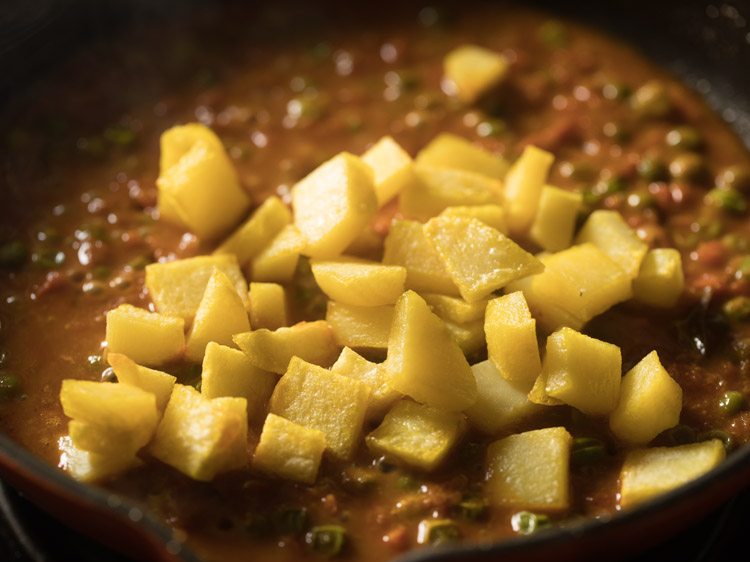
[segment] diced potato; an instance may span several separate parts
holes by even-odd
[[[529,401],[525,389],[518,388],[504,378],[491,361],[487,360],[470,367],[477,383],[478,397],[477,402],[465,411],[469,423],[478,430],[490,435],[496,434],[514,426],[521,421],[529,418],[539,413],[541,409],[535,404]]]
[[[389,383],[392,388],[425,404],[449,411],[461,411],[472,405],[477,399],[477,391],[474,377],[463,353],[452,337],[442,320],[432,313],[424,300],[412,291],[407,291],[397,302],[390,334],[386,364],[390,376]]]
[[[549,396],[546,391],[546,376],[540,373],[528,394],[529,401],[535,404],[547,406],[560,406],[565,404],[560,400]]]
[[[374,187],[372,170],[357,157],[344,152],[324,163],[295,185],[292,190],[293,208],[295,224],[307,242],[305,252],[312,257],[328,258],[337,256],[348,246],[367,225],[378,208]]]
[[[619,402],[616,408],[610,415],[609,424],[614,435],[624,442],[632,444],[646,444],[663,431],[678,424],[682,407],[682,389],[663,367],[656,351],[652,351],[622,377]]]
[[[271,397],[270,412],[305,427],[322,431],[325,435],[327,447],[335,458],[347,460],[351,458],[358,443],[369,401],[370,389],[366,383],[333,373],[315,365],[306,362],[295,356],[289,364],[289,368],[279,381]]]
[[[508,67],[508,61],[502,54],[480,47],[472,45],[464,45],[453,50],[447,54],[444,60],[444,78],[451,92],[460,100],[466,103],[473,103],[483,94],[501,82],[507,73]]]
[[[288,283],[292,280],[299,260],[300,254],[304,251],[306,244],[305,240],[295,225],[287,225],[258,256],[251,261],[250,272],[250,277],[253,281],[262,282]]]
[[[196,362],[202,362],[206,346],[210,342],[216,342],[225,345],[232,345],[232,335],[249,331],[250,329],[248,314],[243,302],[229,278],[219,270],[215,270],[210,278],[197,312],[187,339],[186,356],[189,360]]]
[[[378,261],[382,258],[385,233],[381,234],[374,229],[372,223],[359,234],[345,250],[344,254],[348,256],[353,256]]]
[[[415,221],[395,220],[392,224],[385,241],[385,250],[383,260],[386,264],[403,266],[407,269],[406,287],[415,291],[458,296],[458,289],[452,280],[439,256],[425,235],[421,224]]]
[[[381,207],[396,195],[405,187],[415,181],[412,168],[412,158],[392,137],[388,136],[382,138],[366,152],[362,156],[362,161],[372,169],[374,174],[374,187],[377,198],[378,204]]]
[[[638,275],[633,282],[633,295],[635,299],[651,306],[662,308],[669,308],[675,305],[682,293],[685,283],[681,255],[678,250],[671,248],[649,250],[642,263]]]
[[[600,249],[625,271],[631,280],[636,278],[640,269],[641,263],[648,251],[648,247],[627,224],[618,211],[598,210],[591,214],[576,237],[576,244],[591,243]]]
[[[324,433],[316,429],[307,428],[273,414],[269,414],[265,421],[258,445],[253,455],[252,466],[261,472],[284,479],[309,484],[315,483],[323,453],[326,447],[326,439]]]
[[[264,329],[274,330],[288,325],[288,319],[287,302],[285,290],[283,286],[275,283],[259,283],[252,282],[250,286],[249,301],[250,325],[257,329],[266,328]]]
[[[407,186],[401,193],[399,201],[399,209],[403,217],[424,221],[439,214],[447,208],[454,206],[496,205],[501,202],[502,192],[502,182],[478,173],[450,168],[429,166],[417,164],[413,167],[417,181]]]
[[[184,325],[184,319],[149,312],[124,303],[115,309],[106,312],[106,339],[108,351],[126,355],[138,363],[146,365],[160,365],[176,358],[183,352],[185,346]]]
[[[445,320],[445,324],[455,342],[458,344],[462,351],[467,356],[472,356],[476,354],[485,347],[485,337],[483,321],[477,320],[466,323],[456,323]]]
[[[333,333],[326,321],[316,321],[314,322],[302,322],[290,327],[283,327],[273,331],[261,329],[235,335],[233,339],[235,343],[249,358],[251,362],[257,367],[264,370],[280,374],[285,372],[292,357],[295,356],[317,365],[328,366],[332,364],[339,352],[339,348],[334,341]]]
[[[201,124],[189,124],[168,129],[161,137],[161,150],[160,173],[157,183],[160,202],[166,196],[166,217],[171,218],[178,217],[181,224],[186,226],[200,238],[214,239],[223,234],[241,218],[250,205],[250,198],[239,185],[237,174],[220,141],[211,130]]]
[[[464,324],[483,319],[485,314],[485,310],[488,300],[480,300],[472,302],[468,302],[460,298],[453,297],[435,294],[425,294],[421,295],[428,304],[434,313],[446,322],[452,322],[458,324]]]
[[[614,410],[618,403],[622,370],[621,352],[617,346],[585,335],[565,327],[547,337],[546,351],[540,377],[544,380],[546,394],[569,405],[590,416],[600,416],[608,414]]]
[[[359,349],[384,350],[388,347],[389,335],[394,314],[394,306],[364,307],[352,306],[328,300],[327,307],[326,320],[330,326],[333,333],[333,338],[337,345],[351,347]]]
[[[202,366],[201,387],[201,394],[210,399],[224,397],[238,397],[245,398],[247,402],[247,417],[252,420],[257,419],[265,414],[267,403],[278,379],[277,375],[260,369],[253,365],[245,354],[239,350],[211,342],[207,346]]]
[[[542,370],[536,331],[536,321],[532,317],[522,292],[515,292],[491,300],[487,305],[484,322],[484,328],[489,358],[504,378],[521,388],[529,390]]]
[[[567,326],[579,330],[590,320],[616,304],[630,298],[632,294],[630,277],[604,253],[592,244],[584,244],[569,248],[555,254],[540,256],[540,260],[545,266],[544,272],[518,281],[506,287],[507,291],[521,290],[524,294],[532,314],[544,329],[551,332],[562,326]]]
[[[236,256],[229,255],[201,256],[167,262],[150,264],[146,266],[145,284],[158,312],[170,316],[180,317],[189,322],[194,318],[209,281],[215,269],[222,271],[232,282],[245,305],[247,305],[247,283],[238,265]]]
[[[370,362],[348,347],[344,347],[339,357],[331,368],[331,372],[352,378],[365,383],[370,387],[371,391],[366,417],[371,420],[380,419],[393,403],[401,397],[400,393],[391,388],[387,381],[388,375],[384,365]]]
[[[516,434],[490,444],[487,451],[488,480],[486,489],[490,502],[498,506],[520,509],[546,511],[563,511],[569,508],[569,464],[571,437],[564,427],[553,427]]]
[[[722,462],[726,455],[724,446],[719,439],[712,440],[673,447],[659,447],[630,451],[627,455],[620,473],[620,506],[624,508],[631,507],[677,488],[705,474]]]
[[[477,220],[457,217],[435,217],[424,226],[425,235],[434,247],[464,299],[470,302],[483,299],[494,291],[503,287],[514,280],[541,272],[544,268],[541,262],[504,235],[498,231]]]
[[[196,480],[210,481],[218,474],[241,468],[247,464],[247,419],[246,400],[240,397],[207,399],[192,387],[176,384],[151,447],[151,452],[154,457]]]
[[[520,158],[513,164],[505,178],[505,185],[504,189],[506,218],[512,234],[525,234],[531,226],[537,211],[541,194],[550,168],[554,160],[554,155],[529,144],[524,150]]]
[[[81,450],[75,446],[69,436],[64,436],[58,440],[58,447],[61,453],[59,465],[75,479],[82,482],[98,482],[118,475],[141,464],[134,452],[123,456],[117,456],[109,454],[99,454]]]
[[[110,352],[107,355],[107,359],[115,374],[119,383],[136,387],[154,395],[158,411],[162,413],[166,406],[177,378],[167,373],[138,365],[130,358],[122,354]]]
[[[271,196],[264,201],[243,224],[228,237],[213,253],[218,254],[233,254],[237,257],[238,263],[242,266],[259,255],[284,228],[291,223],[292,219],[290,210],[277,196]]]
[[[508,233],[507,223],[505,217],[505,212],[500,205],[488,204],[489,205],[465,206],[453,206],[445,209],[437,216],[448,217],[453,217],[474,218],[495,229],[504,234]]]
[[[481,174],[496,179],[503,179],[509,168],[509,164],[506,160],[491,153],[462,137],[449,133],[442,133],[437,136],[417,154],[416,163],[423,166],[452,168]]]
[[[385,417],[381,425],[366,437],[366,445],[376,453],[385,455],[421,469],[430,471],[436,468],[455,444],[463,427],[463,420],[460,414],[442,411],[404,398],[395,404]]]
[[[311,265],[312,273],[320,289],[331,299],[343,304],[361,307],[374,307],[394,304],[403,292],[407,273],[404,266],[387,265],[349,260],[329,261],[312,260]]]
[[[542,188],[537,211],[530,230],[530,238],[544,250],[554,252],[568,248],[572,242],[577,216],[582,207],[582,194],[565,190],[552,186],[547,185]]]

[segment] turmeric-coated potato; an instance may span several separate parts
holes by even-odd
[[[184,319],[151,312],[127,304],[123,304],[106,313],[106,333],[105,337],[108,351],[126,355],[138,363],[143,365],[158,366],[176,358],[183,352],[185,346],[184,325]]]
[[[251,262],[249,269],[249,277],[255,282],[289,283],[292,279],[300,257],[306,246],[305,240],[294,224],[285,226],[264,250],[260,252]]]
[[[327,304],[326,321],[332,330],[335,343],[339,346],[348,346],[356,349],[375,350],[385,350],[388,346],[389,336],[394,314],[394,306],[388,305],[373,307],[364,307],[347,305],[330,300]]]
[[[514,235],[525,234],[531,226],[538,209],[540,197],[550,168],[554,160],[553,155],[532,145],[528,145],[524,150],[521,156],[512,165],[504,180],[504,207],[510,231]]]
[[[607,210],[596,210],[587,219],[576,238],[576,244],[592,243],[606,254],[623,269],[631,280],[637,277],[642,262],[648,251],[648,247],[627,224],[619,212]]]
[[[542,189],[536,214],[529,233],[532,240],[544,250],[552,252],[559,251],[569,247],[572,242],[577,216],[583,205],[582,194],[546,185]]]
[[[155,396],[157,408],[161,414],[166,406],[177,378],[167,373],[138,365],[131,359],[123,354],[108,352],[107,359],[115,374],[119,383],[136,387],[151,393]]]
[[[367,384],[371,390],[366,418],[370,420],[382,418],[383,415],[402,395],[391,387],[388,381],[388,373],[383,363],[377,364],[369,361],[348,347],[344,347],[339,357],[331,368],[331,372],[361,381]]]
[[[635,300],[659,308],[669,308],[675,305],[683,292],[685,281],[681,255],[679,251],[673,248],[659,248],[648,252],[642,262],[638,275],[633,282],[633,295]]]
[[[350,260],[327,261],[313,260],[310,265],[316,282],[322,291],[331,299],[347,305],[366,307],[373,307],[394,304],[404,291],[404,286],[407,274],[406,268],[402,266],[388,265]]]
[[[271,330],[274,330],[288,325],[288,320],[289,316],[287,308],[287,301],[285,289],[282,285],[274,283],[250,282],[249,305],[250,325],[257,329],[263,328]]]
[[[441,133],[428,143],[417,155],[415,162],[419,165],[450,168],[481,174],[496,179],[502,179],[508,171],[509,165],[506,160],[487,151],[466,139],[451,133]]]
[[[412,168],[412,158],[392,137],[387,136],[382,138],[366,152],[362,156],[362,161],[370,167],[374,174],[374,187],[379,207],[381,207],[415,180]]]
[[[466,103],[473,103],[483,94],[503,80],[508,70],[508,61],[504,55],[475,45],[463,45],[453,50],[447,54],[444,60],[444,79],[447,84],[447,88],[460,100]]]

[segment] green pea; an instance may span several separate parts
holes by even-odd
[[[98,280],[93,280],[87,282],[82,285],[81,289],[84,294],[89,295],[97,295],[102,293],[106,290],[106,285],[102,282]]]
[[[721,170],[716,179],[718,187],[734,189],[743,192],[750,191],[750,166],[746,165],[732,165]]]
[[[114,125],[106,129],[102,135],[104,139],[113,144],[123,148],[127,147],[133,144],[136,139],[136,135],[131,129],[118,125]]]
[[[327,557],[333,557],[341,553],[344,547],[346,540],[346,531],[343,526],[334,525],[315,526],[306,534],[306,543],[313,552],[319,555]]]
[[[479,136],[484,138],[489,137],[496,137],[501,135],[507,131],[507,125],[502,119],[489,119],[477,124],[476,131]]]
[[[634,191],[628,196],[627,201],[629,206],[638,209],[642,209],[654,207],[656,205],[656,201],[654,197],[647,188],[643,187]]]
[[[39,267],[46,269],[55,269],[64,264],[66,257],[63,252],[54,250],[42,250],[32,253],[31,258],[32,263]]]
[[[689,126],[681,126],[670,130],[666,135],[665,139],[667,144],[672,147],[687,150],[694,150],[698,149],[702,146],[703,142],[702,138],[697,129]]]
[[[150,256],[144,255],[139,255],[132,259],[128,262],[127,267],[133,270],[142,270],[153,261]]]
[[[516,533],[523,535],[531,535],[539,530],[550,526],[551,522],[548,516],[543,514],[538,514],[527,511],[523,511],[514,514],[511,518],[511,526]]]
[[[640,116],[648,118],[660,118],[664,117],[671,112],[672,106],[667,90],[664,84],[657,80],[652,80],[637,89],[631,97],[631,106]]]
[[[707,169],[706,164],[702,156],[694,153],[685,153],[677,156],[669,163],[669,171],[672,177],[677,180],[687,182],[698,182],[707,177]]]
[[[14,240],[3,243],[0,247],[0,268],[5,268],[10,269],[17,268],[24,264],[28,255],[28,251],[25,245],[20,241]]]
[[[726,391],[721,397],[719,401],[719,407],[724,414],[728,416],[732,416],[739,412],[745,406],[745,400],[743,394],[737,391]]]
[[[721,441],[726,451],[731,452],[735,447],[735,442],[732,436],[727,432],[722,430],[714,429],[698,434],[697,439],[699,441],[707,441],[713,439],[717,439]]]
[[[307,529],[309,520],[309,515],[307,509],[303,507],[293,507],[291,508],[283,508],[278,511],[275,518],[276,522],[276,527],[281,534],[292,535],[299,535]]]
[[[417,542],[421,544],[429,544],[434,546],[456,542],[461,536],[460,530],[458,526],[453,520],[447,519],[425,519],[419,523]]]
[[[481,519],[486,514],[487,508],[487,502],[481,498],[468,498],[461,501],[458,505],[459,512],[463,518],[474,521]]]
[[[722,237],[722,242],[726,247],[735,252],[747,252],[750,248],[750,240],[745,236],[738,233],[729,233]],[[744,267],[745,269],[745,275],[750,274],[750,260],[747,263]],[[738,271],[739,271],[742,266],[738,266]]]
[[[21,392],[21,381],[17,376],[7,373],[0,373],[0,401],[8,401],[18,396]]]
[[[725,316],[731,320],[744,320],[750,317],[750,298],[743,296],[737,296],[725,302],[722,307],[722,310]]]
[[[713,188],[707,195],[709,202],[718,207],[726,211],[739,214],[745,212],[747,208],[747,203],[743,195],[737,190],[733,188]]]
[[[543,23],[539,28],[537,34],[538,39],[546,46],[554,49],[563,47],[567,45],[569,39],[567,30],[563,24],[556,20],[550,20]]]
[[[111,268],[104,266],[95,266],[92,271],[92,275],[94,279],[103,280],[108,279],[111,274]]]
[[[657,159],[653,158],[643,158],[639,163],[637,169],[639,176],[644,179],[651,182],[658,181],[663,181],[668,179],[668,170],[664,163]]]
[[[571,448],[571,463],[578,466],[594,464],[598,462],[606,456],[606,449],[604,444],[599,439],[585,437],[574,439]]]

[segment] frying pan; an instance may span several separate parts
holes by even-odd
[[[711,2],[618,0],[611,2],[532,2],[563,17],[589,23],[638,46],[645,55],[667,69],[696,91],[730,124],[750,148],[750,74],[744,70],[750,58],[750,1]],[[467,545],[405,554],[402,562],[428,562],[511,560],[590,560],[604,556],[611,560],[634,555],[684,529],[750,485],[750,445],[732,452],[725,462],[712,472],[639,508],[601,518],[576,521],[523,538],[510,539],[497,544]],[[71,53],[141,21],[164,17],[179,18],[190,12],[197,0],[149,2],[145,0],[98,2],[94,0],[15,0],[5,3],[0,18],[0,110],[12,107],[13,100],[21,96],[25,85],[67,58]],[[201,562],[177,535],[138,505],[97,487],[82,485],[41,461],[0,432],[0,477],[62,522],[138,560],[178,562]],[[368,9],[354,4],[343,10]]]

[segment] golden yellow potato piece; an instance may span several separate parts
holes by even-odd
[[[460,414],[442,411],[404,398],[395,404],[385,417],[381,425],[366,437],[366,444],[371,450],[424,470],[431,471],[437,467],[456,443],[463,427],[463,420]]]
[[[130,358],[122,354],[110,352],[107,355],[107,360],[117,377],[118,383],[134,386],[151,393],[155,396],[156,405],[159,412],[163,412],[169,399],[176,380],[173,375],[138,365]]]
[[[487,450],[487,469],[488,479],[486,489],[490,502],[495,505],[517,509],[547,511],[563,511],[569,508],[569,465],[571,437],[564,427],[553,427],[516,434],[490,444]]]
[[[343,152],[323,164],[295,185],[292,190],[294,222],[307,243],[305,251],[311,257],[329,258],[339,255],[357,236],[367,225],[378,208],[374,187],[372,171],[361,159],[351,154]]]
[[[223,398],[207,399],[192,387],[176,384],[150,449],[153,456],[195,480],[210,481],[218,474],[241,468],[247,464],[247,417],[246,402],[244,398]]]
[[[348,347],[344,347],[339,357],[331,368],[331,372],[364,382],[370,387],[371,391],[366,417],[370,420],[382,418],[384,414],[402,395],[388,385],[388,373],[384,365],[370,362]]]
[[[250,325],[247,311],[233,284],[226,275],[217,269],[213,273],[207,285],[188,336],[186,348],[186,357],[193,362],[202,362],[206,346],[210,341],[225,345],[233,345],[232,335],[249,331]]]
[[[375,231],[371,223],[359,234],[345,250],[344,254],[348,256],[353,256],[369,260],[373,260],[377,261],[381,259],[383,253],[384,237],[385,235]]]
[[[277,384],[270,401],[270,412],[308,428],[320,430],[324,433],[327,447],[336,459],[346,460],[351,458],[358,443],[369,401],[370,387],[363,382],[336,374],[294,356],[289,364],[289,368]]]
[[[707,473],[722,462],[726,455],[724,446],[720,440],[712,440],[673,447],[663,447],[635,450],[628,453],[620,473],[620,506],[625,508],[634,506],[679,487]]]
[[[424,300],[412,291],[407,291],[397,303],[390,335],[386,365],[390,375],[389,383],[392,388],[425,404],[448,411],[462,411],[476,402],[477,392],[474,377],[461,349],[454,340],[442,320],[432,313]]]
[[[652,351],[622,377],[620,397],[616,409],[610,414],[609,425],[614,435],[625,443],[642,445],[648,443],[661,432],[678,424],[682,405],[682,389],[661,364],[657,352]]]
[[[546,181],[549,170],[554,160],[554,155],[529,144],[524,150],[521,156],[511,167],[505,178],[504,190],[506,218],[511,232],[516,235],[525,234],[531,226],[537,211],[541,194]]]
[[[484,318],[487,300],[480,300],[472,302],[468,302],[460,298],[430,293],[421,295],[435,314],[445,321],[460,324],[470,323]]]
[[[61,452],[59,466],[77,480],[83,482],[96,482],[105,480],[118,475],[130,469],[142,464],[134,452],[123,456],[116,456],[109,454],[99,454],[81,450],[74,445],[70,436],[63,436],[58,441],[58,447]]]
[[[445,324],[452,337],[466,356],[473,356],[481,351],[485,346],[485,340],[484,325],[482,320],[477,320],[465,323],[456,323],[446,320]]]
[[[390,305],[374,307],[363,307],[347,305],[329,300],[327,304],[326,320],[330,326],[333,333],[334,340],[338,346],[347,346],[359,349],[384,350],[388,347],[389,336],[394,313],[394,306]]]
[[[441,259],[425,235],[421,224],[415,221],[395,220],[392,224],[385,241],[385,250],[383,260],[384,264],[404,266],[407,270],[406,287],[415,291],[458,296],[458,289],[448,273]]]
[[[253,421],[265,415],[267,403],[278,379],[276,374],[265,371],[254,366],[243,352],[236,349],[212,342],[207,345],[202,365],[201,386],[201,394],[210,399],[224,397],[241,397],[247,401],[247,417]]]
[[[489,358],[504,378],[518,386],[528,391],[541,372],[541,363],[536,332],[536,322],[532,317],[522,292],[514,292],[492,300],[487,304],[484,322],[484,328]]]
[[[475,45],[464,45],[453,50],[447,54],[444,60],[444,80],[449,91],[460,100],[466,103],[474,103],[481,95],[501,82],[508,71],[508,60],[501,54]]]
[[[159,204],[165,201],[165,218],[171,219],[178,218],[180,223],[192,231],[200,238],[209,240],[219,237],[240,220],[250,205],[250,198],[239,185],[236,172],[219,139],[211,130],[201,124],[190,124],[171,128],[161,135],[160,175],[156,182],[159,192]]]
[[[332,364],[339,352],[339,348],[334,341],[333,333],[327,322],[323,321],[302,322],[290,327],[283,327],[273,331],[261,329],[235,335],[233,339],[235,343],[248,357],[253,365],[261,369],[280,374],[285,372],[292,357],[295,356],[317,365],[328,366]]]
[[[146,365],[160,365],[176,358],[183,352],[185,346],[184,325],[184,319],[149,312],[124,303],[115,309],[106,312],[106,339],[108,351],[126,355],[138,363]]]
[[[146,266],[145,284],[158,312],[170,316],[180,317],[189,322],[194,318],[209,281],[215,269],[222,271],[232,282],[245,305],[247,305],[247,283],[238,265],[236,256],[229,255],[201,256],[167,262],[150,264]]]
[[[606,254],[625,271],[631,280],[636,278],[640,269],[641,263],[648,251],[648,247],[628,225],[618,212],[606,210],[597,210],[591,214],[576,237],[576,244],[592,243]]]
[[[400,192],[403,188],[415,181],[412,168],[412,158],[391,136],[385,136],[361,156],[362,161],[370,167],[374,174],[374,187],[379,207],[381,207]]]
[[[499,205],[489,204],[487,205],[465,206],[456,206],[448,207],[441,212],[438,216],[445,217],[453,217],[474,218],[495,229],[504,234],[508,234],[508,228],[504,209]]]
[[[305,240],[295,225],[287,225],[251,263],[249,276],[253,281],[260,282],[289,283],[293,277],[299,260],[300,254],[304,251],[306,244]]]
[[[485,150],[466,139],[450,133],[442,133],[437,136],[417,154],[416,163],[424,166],[452,168],[481,174],[496,179],[502,179],[506,174],[509,168],[509,162]]]
[[[240,266],[244,266],[247,262],[258,256],[284,228],[291,223],[292,219],[291,213],[287,206],[276,196],[271,196],[264,201],[240,227],[233,232],[213,253],[217,255],[222,254],[234,254]]]
[[[428,222],[424,228],[425,235],[434,247],[464,299],[470,302],[484,299],[493,292],[517,279],[542,272],[544,268],[541,262],[504,235],[476,219],[453,217],[436,217]]]
[[[320,289],[331,299],[343,304],[361,307],[374,307],[394,304],[403,292],[407,273],[406,268],[401,266],[362,262],[352,260],[324,261],[312,260],[311,265],[312,273]]]
[[[649,251],[642,262],[638,275],[633,282],[633,295],[634,299],[654,307],[667,308],[674,306],[681,296],[685,283],[681,255],[678,250],[671,248],[663,248]]]
[[[542,188],[537,211],[529,233],[532,240],[546,251],[555,252],[568,248],[572,242],[577,217],[582,207],[582,194],[565,190],[552,186],[547,185]]]
[[[269,414],[265,421],[258,445],[253,455],[252,466],[263,473],[283,479],[308,484],[314,483],[316,479],[323,453],[326,447],[326,440],[323,432],[315,429],[304,427],[274,414]]]
[[[274,330],[288,325],[288,317],[286,293],[283,286],[275,283],[250,283],[250,291],[249,296],[250,304],[249,308],[250,320],[250,325],[257,329],[263,328],[271,330]]]

